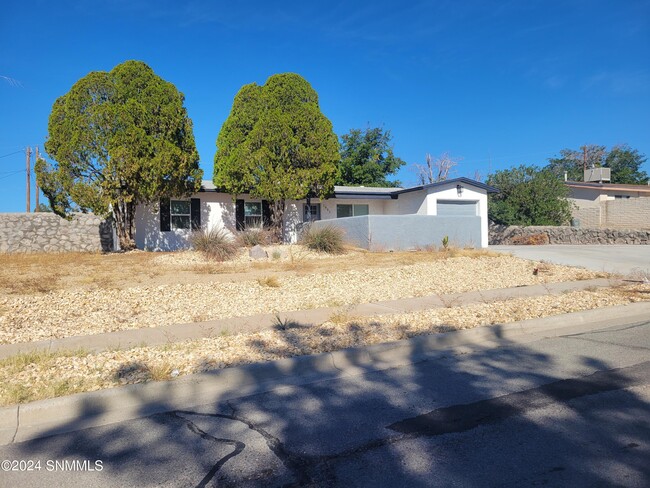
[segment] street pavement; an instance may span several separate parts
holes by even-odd
[[[206,405],[0,447],[0,460],[16,460],[16,471],[0,471],[0,487],[218,486],[346,486],[390,487],[459,486],[613,486],[650,487],[650,321],[520,343],[503,341],[501,348],[476,344],[386,370],[365,372],[303,384],[285,384],[266,392]]]
[[[582,267],[596,271],[627,275],[636,271],[645,271],[650,277],[650,245],[548,245],[526,246],[514,246],[499,245],[489,246],[490,250],[510,253],[517,257],[539,261],[545,261],[557,264]]]

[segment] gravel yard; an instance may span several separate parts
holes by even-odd
[[[545,264],[541,265],[505,255],[493,255],[480,251],[460,251],[456,253],[385,253],[381,254],[354,252],[335,258],[310,253],[298,246],[284,247],[279,250],[269,250],[279,258],[261,262],[251,262],[244,253],[236,262],[218,265],[204,261],[199,254],[191,252],[155,255],[151,253],[81,257],[79,262],[67,261],[60,266],[62,270],[53,273],[54,265],[37,256],[32,260],[41,260],[37,267],[26,256],[3,267],[2,283],[6,291],[0,294],[0,343],[17,343],[179,323],[185,323],[256,314],[327,307],[434,294],[443,294],[594,278],[601,275],[584,270]],[[34,286],[23,289],[10,288],[16,281],[16,272],[21,280]],[[57,276],[57,286],[45,287],[50,276]],[[14,268],[13,282],[10,275]]]
[[[122,254],[0,255],[0,343],[17,343],[239,316],[346,305],[434,294],[438,295],[603,277],[603,273],[522,260],[511,256],[482,251],[456,250],[441,252],[370,253],[354,250],[336,257],[312,253],[299,246],[268,247],[268,260],[253,261],[243,249],[237,259],[227,263],[207,262],[199,253],[151,253],[137,252]],[[417,335],[526,319],[650,299],[650,285],[637,284],[624,287],[580,291],[561,295],[518,299],[460,307],[451,302],[448,307],[414,313],[361,319],[339,314],[320,326],[310,328],[292,327],[249,334],[238,334],[158,346],[99,352],[27,353],[0,361],[0,405],[6,405],[146,381],[171,379],[176,376],[242,364],[402,339]]]
[[[650,285],[630,285],[625,287],[568,293],[558,296],[544,296],[532,298],[521,298],[485,304],[476,304],[465,307],[452,307],[413,313],[361,319],[343,316],[337,316],[317,327],[267,331],[251,334],[243,334],[169,344],[158,347],[142,347],[118,351],[109,351],[93,354],[82,352],[59,354],[35,353],[10,358],[0,362],[0,404],[5,405],[140,382],[171,379],[176,376],[236,365],[404,339],[409,337],[497,323],[504,323],[588,309],[624,304],[650,299]]]

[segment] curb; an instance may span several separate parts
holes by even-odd
[[[180,409],[215,403],[270,390],[281,385],[297,385],[390,368],[437,356],[466,352],[468,347],[499,347],[509,342],[524,343],[550,337],[556,337],[616,326],[647,322],[650,315],[650,301],[573,313],[500,325],[485,326],[439,334],[424,335],[400,341],[307,356],[301,356],[262,363],[251,364],[181,377],[176,380],[137,384],[39,401],[0,409],[0,446],[25,441]]]

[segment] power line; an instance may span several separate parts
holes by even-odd
[[[8,157],[16,154],[23,153],[24,151],[24,149],[11,153],[1,156],[0,157],[1,158]]]
[[[5,176],[0,176],[0,180],[5,179],[14,175],[20,173],[26,172],[26,169],[21,169],[23,170],[18,170],[11,172],[7,172],[3,175]]]

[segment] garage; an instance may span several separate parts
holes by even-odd
[[[478,201],[458,200],[437,200],[437,215],[447,217],[474,217],[479,215],[478,210]]]

